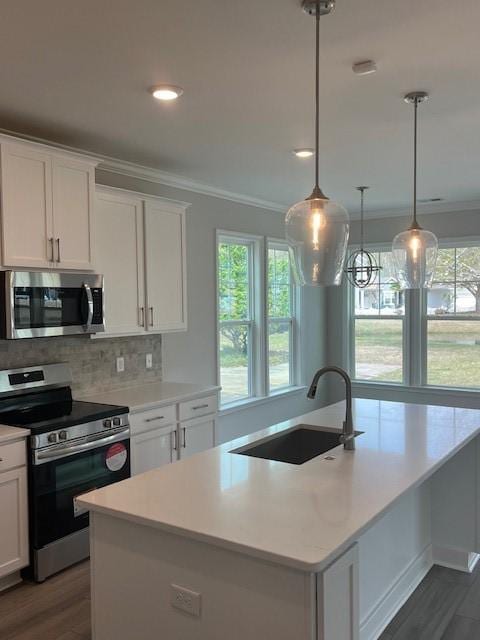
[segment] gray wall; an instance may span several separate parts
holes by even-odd
[[[132,178],[97,170],[97,182],[103,184],[184,201],[192,203],[187,212],[187,276],[188,298],[188,332],[163,335],[163,379],[168,380],[185,381],[204,384],[217,384],[216,357],[216,317],[215,230],[219,229],[280,238],[284,237],[283,214]],[[320,394],[318,402],[307,401],[304,392],[297,395],[270,400],[256,406],[234,411],[220,417],[218,434],[221,441],[240,435],[311,410],[320,405],[322,398]],[[302,325],[303,354],[302,375],[305,382],[309,381],[315,369],[325,363],[325,335],[326,317],[323,291],[307,288],[302,291],[303,304]]]
[[[107,338],[95,339],[85,336],[58,337],[10,341],[0,340],[0,369],[9,369],[55,362],[67,362],[72,370],[73,382],[72,388],[75,395],[80,396],[124,388],[128,386],[161,380],[162,362],[161,335],[143,337]],[[125,372],[116,373],[116,359],[119,355],[125,357]],[[153,353],[153,368],[147,370],[145,366],[146,353]]]
[[[439,239],[450,239],[475,237],[480,239],[480,211],[465,211],[423,215],[419,214],[419,222],[425,228],[435,233]],[[445,392],[409,391],[394,389],[379,390],[356,384],[355,396],[434,404],[449,404],[457,406],[470,406],[478,409],[480,393],[458,394]],[[344,330],[344,318],[347,311],[344,304],[343,287],[331,287],[327,294],[327,326],[326,335],[328,348],[327,353],[329,363],[346,367],[347,339]],[[365,222],[365,238],[368,243],[391,243],[395,235],[409,226],[410,217],[401,217],[370,219]],[[332,379],[329,384],[329,401],[336,401],[342,394],[341,384]],[[358,220],[351,223],[350,244],[358,244],[360,236],[360,226]]]

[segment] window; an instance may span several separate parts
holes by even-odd
[[[427,384],[471,388],[480,386],[480,247],[440,248],[433,287],[427,293]]]
[[[268,248],[268,357],[269,387],[270,391],[286,388],[292,385],[292,345],[294,320],[293,313],[293,289],[291,281],[291,272],[288,248],[284,245],[269,241]]]
[[[382,268],[379,279],[376,284],[363,290],[349,286],[352,318],[350,365],[353,376],[360,381],[391,383],[406,383],[412,386],[439,386],[469,389],[480,389],[480,246],[461,246],[440,247],[433,286],[430,290],[400,292],[394,276],[391,252],[381,251],[375,254]]]
[[[252,273],[253,259],[253,246],[252,242],[223,238],[218,245],[218,297],[220,374],[222,389],[222,403],[228,403],[248,398],[252,395],[252,336],[253,320],[252,309],[253,287]]]
[[[361,289],[351,287],[354,312],[353,327],[354,339],[354,378],[364,380],[402,383],[404,378],[403,371],[403,360],[405,297],[404,292],[400,291],[394,276],[392,253],[388,252],[379,252],[374,254],[378,264],[382,268],[374,285]]]
[[[296,386],[295,348],[296,327],[295,314],[295,289],[291,280],[289,252],[285,242],[235,234],[219,233],[217,241],[218,355],[222,405],[230,405],[280,392]]]

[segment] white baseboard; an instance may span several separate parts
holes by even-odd
[[[398,577],[387,592],[374,606],[361,621],[360,628],[360,640],[377,640],[385,628],[414,591],[433,565],[432,546],[428,545],[406,568]]]
[[[480,558],[479,554],[451,548],[433,546],[433,560],[434,564],[468,573],[471,573]]]
[[[9,588],[21,582],[22,580],[20,573],[20,571],[17,571],[0,579],[0,592]]]

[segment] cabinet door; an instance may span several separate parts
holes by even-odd
[[[145,329],[144,272],[143,231],[143,203],[141,199],[126,195],[110,193],[102,190],[97,193],[96,204],[96,226],[95,267],[98,272],[104,275],[105,289],[105,317],[107,334],[128,334],[143,333]]]
[[[162,466],[172,462],[174,458],[174,450],[176,435],[174,430],[159,429],[140,434],[131,438],[131,472],[133,476]]]
[[[359,598],[358,575],[358,548],[355,544],[317,577],[318,586],[317,591],[317,596],[319,600],[317,608],[319,613],[318,620],[318,640],[359,640]]]
[[[6,143],[1,145],[1,188],[2,210],[2,243],[3,265],[7,267],[52,267],[53,251],[52,183],[52,168],[50,155],[30,148],[26,145]]]
[[[204,419],[193,420],[189,422],[180,424],[180,446],[179,450],[180,458],[183,459],[195,454],[206,450],[214,446],[215,420],[212,418],[208,419]]]
[[[27,493],[26,468],[22,467],[13,470],[0,473],[0,529],[0,578],[28,565],[28,539],[27,516]]]
[[[67,158],[53,157],[53,226],[55,245],[55,256],[56,266],[61,269],[68,269],[87,270],[92,268],[93,258],[93,231],[92,227],[93,219],[94,170],[92,165]]]
[[[147,302],[148,312],[148,329],[155,331],[170,331],[185,330],[187,326],[186,307],[186,266],[185,243],[185,211],[177,207],[168,208],[168,204],[146,201],[145,206],[145,237]]]

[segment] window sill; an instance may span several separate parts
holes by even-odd
[[[301,393],[308,387],[304,386],[294,386],[274,392],[268,396],[255,397],[226,404],[220,407],[219,412],[220,417],[242,410],[252,408],[256,406],[264,404],[280,399]]]
[[[426,385],[422,386],[409,386],[401,383],[373,382],[368,381],[352,380],[352,386],[360,389],[363,388],[379,391],[386,390],[398,390],[418,394],[447,395],[454,395],[458,397],[467,397],[469,398],[480,393],[480,389],[470,388],[472,389],[443,386]]]

